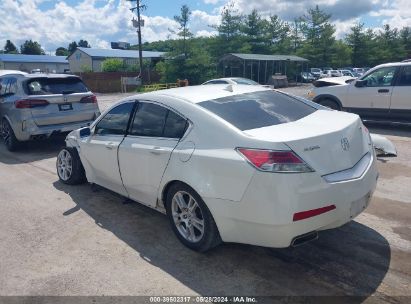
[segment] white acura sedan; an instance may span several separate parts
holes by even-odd
[[[376,186],[378,175],[375,155],[369,133],[357,115],[328,109],[317,104],[259,86],[235,85],[215,85],[190,87],[166,90],[129,97],[106,111],[89,127],[70,132],[57,159],[57,174],[63,183],[74,184],[87,181],[101,186],[167,214],[173,230],[182,243],[194,250],[205,251],[224,241],[272,247],[286,247],[299,244],[317,238],[317,231],[338,227],[348,222],[365,209]]]

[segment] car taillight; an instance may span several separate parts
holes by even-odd
[[[253,166],[262,171],[273,172],[285,172],[292,173],[301,172],[313,172],[314,170],[309,166],[292,151],[281,151],[265,150],[242,148],[237,148],[237,151],[247,159]]]
[[[315,209],[299,212],[295,213],[293,216],[293,221],[297,221],[302,220],[319,215],[330,211],[336,209],[336,206],[334,205],[331,205],[327,206]]]
[[[87,96],[82,98],[80,101],[80,103],[97,103],[97,99],[95,95],[90,95],[92,96]]]
[[[46,100],[34,99],[21,99],[23,100],[19,100],[15,101],[15,107],[19,109],[30,108],[40,107],[48,105],[50,103]]]

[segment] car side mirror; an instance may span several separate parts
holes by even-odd
[[[91,129],[89,127],[85,127],[85,128],[80,129],[79,134],[80,138],[85,137],[87,137],[91,135]]]
[[[367,83],[367,80],[357,80],[355,83],[355,87],[362,88],[360,87],[365,87]]]

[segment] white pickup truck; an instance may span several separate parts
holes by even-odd
[[[407,60],[399,63],[390,63],[377,66],[370,70],[358,79],[347,77],[324,78],[314,82],[314,88],[308,94],[309,98],[318,103],[336,110],[342,110],[359,114],[365,121],[375,121],[391,123],[411,123],[411,61]]]

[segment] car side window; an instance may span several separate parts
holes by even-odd
[[[397,67],[383,67],[373,72],[362,78],[362,80],[367,80],[366,87],[375,87],[388,86],[392,86],[392,84]]]
[[[7,79],[5,78],[0,78],[0,96],[4,95],[6,92],[7,83]]]
[[[166,121],[163,137],[172,138],[182,138],[187,128],[188,124],[187,120],[172,111],[169,110]]]
[[[186,129],[186,120],[172,111],[162,106],[155,104],[142,102],[140,103],[131,126],[130,135],[138,136],[155,137],[180,138],[183,136]]]
[[[400,86],[411,86],[411,66],[404,66],[401,74],[398,80],[397,85]]]
[[[97,124],[95,128],[95,134],[100,135],[124,135],[126,132],[131,113],[133,112],[134,102],[127,102],[129,103],[124,103],[114,108],[107,113]]]
[[[9,94],[13,94],[13,95],[17,93],[17,80],[14,78],[10,78],[8,88],[8,92]]]

